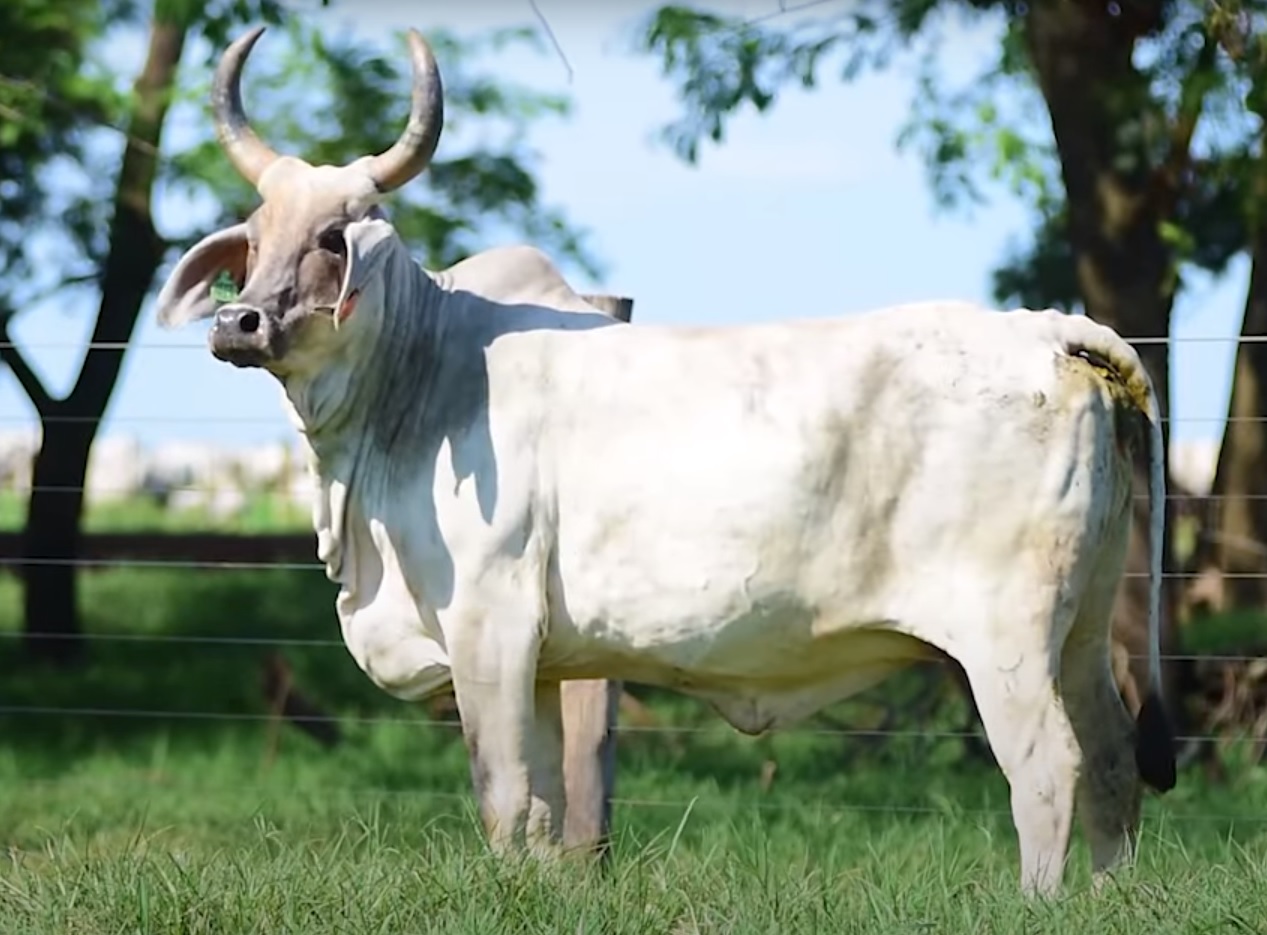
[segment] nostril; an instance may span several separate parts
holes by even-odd
[[[258,329],[261,321],[259,312],[254,310],[246,310],[238,317],[238,325],[241,332],[248,334],[255,333]]]

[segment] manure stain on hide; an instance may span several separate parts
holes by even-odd
[[[1124,456],[1129,457],[1146,445],[1149,429],[1147,391],[1141,380],[1127,378],[1107,362],[1096,356],[1076,354],[1059,356],[1065,373],[1080,379],[1084,386],[1090,386],[1107,393],[1111,404],[1117,446]],[[1066,396],[1073,396],[1076,391],[1072,390]]]

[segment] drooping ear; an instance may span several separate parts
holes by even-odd
[[[187,251],[180,259],[163,286],[156,300],[155,315],[163,328],[175,328],[213,315],[218,304],[211,295],[211,287],[222,272],[227,272],[240,290],[244,284],[248,247],[247,224],[239,223],[206,236]]]
[[[391,223],[379,216],[349,223],[343,231],[347,253],[344,280],[336,306],[336,321],[341,321],[351,314],[355,306],[355,302],[364,286],[378,273],[391,251],[395,236],[395,230]]]

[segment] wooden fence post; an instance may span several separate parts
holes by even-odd
[[[561,686],[564,745],[564,764],[566,799],[564,842],[566,848],[577,851],[588,850],[601,858],[606,856],[609,842],[612,798],[614,793],[616,741],[615,730],[622,685],[619,681],[595,679],[566,681]],[[582,295],[585,301],[607,314],[626,322],[631,320],[633,304],[632,298],[602,295]]]

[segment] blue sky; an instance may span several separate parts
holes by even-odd
[[[573,118],[544,122],[529,140],[539,152],[544,199],[593,231],[592,245],[609,267],[604,284],[571,274],[577,284],[635,296],[635,321],[663,323],[720,324],[839,314],[896,302],[936,298],[989,301],[989,272],[1012,237],[1026,228],[1022,210],[1004,190],[968,217],[937,215],[916,154],[897,155],[893,143],[914,89],[911,69],[886,72],[845,85],[829,80],[815,92],[787,91],[767,116],[746,112],[731,122],[725,146],[707,149],[698,168],[687,167],[653,138],[658,127],[679,113],[671,85],[659,77],[656,61],[627,52],[629,28],[653,3],[619,0],[580,11],[573,0],[538,0],[572,68],[572,81],[558,56],[515,52],[485,65],[508,78],[573,96]],[[136,436],[147,445],[170,441],[219,441],[237,444],[291,439],[271,377],[219,364],[206,352],[204,326],[163,333],[154,322],[149,301],[103,431]],[[1173,386],[1177,438],[1218,438],[1247,275],[1243,260],[1219,281],[1199,280],[1181,299],[1175,317]],[[361,0],[355,20],[337,11],[322,16],[332,28],[349,29],[405,53],[392,31],[408,26],[469,30],[536,22],[527,0],[433,4]],[[94,307],[32,310],[15,324],[13,334],[55,393],[68,387],[81,359]],[[966,79],[987,57],[996,38],[990,26],[957,29],[944,44],[948,74]],[[33,412],[10,374],[0,369],[0,433],[35,424]],[[777,12],[780,0],[733,0],[721,7],[750,17]],[[158,205],[159,230],[166,232],[188,205],[166,196]],[[136,63],[138,48],[118,53]],[[267,33],[255,54],[268,55]],[[178,131],[165,144],[181,145]]]

